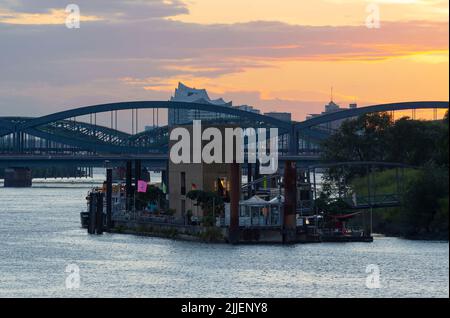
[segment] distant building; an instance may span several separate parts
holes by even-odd
[[[292,120],[292,116],[291,113],[285,112],[269,112],[264,114],[267,116],[272,117],[280,120],[289,122]]]
[[[246,105],[241,105],[239,106],[235,106],[235,108],[245,111],[246,111],[259,114],[261,113],[260,110],[257,109],[252,106]]]
[[[212,100],[205,89],[199,89],[191,88],[179,82],[178,88],[175,89],[175,94],[171,97],[170,101],[179,102],[185,102],[205,104],[214,105],[220,107],[233,107],[232,101],[228,102],[221,98]],[[220,119],[235,118],[234,116],[212,112],[202,111],[191,109],[169,109],[169,126],[187,124],[191,123],[194,120],[201,120],[203,121]],[[254,113],[260,113],[260,111],[249,105],[242,105],[240,106],[236,106],[235,108]]]
[[[305,119],[310,119],[324,115],[345,110],[345,108],[342,108],[332,100],[328,103],[328,104],[324,106],[325,110],[322,113],[318,114],[311,114]],[[337,120],[326,124],[320,125],[318,126],[331,130],[335,130],[339,128],[344,120]],[[350,104],[349,105],[349,109],[353,109],[357,108],[357,104],[356,103],[352,103]]]

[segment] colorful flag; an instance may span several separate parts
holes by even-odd
[[[197,190],[197,185],[193,183],[192,184],[191,189],[193,190]]]
[[[147,182],[146,182],[142,180],[138,180],[138,192],[141,193],[146,193],[147,191]]]

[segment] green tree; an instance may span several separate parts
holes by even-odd
[[[356,119],[348,120],[343,123],[338,131],[328,139],[322,143],[323,157],[325,161],[380,161],[385,158],[386,136],[390,128],[393,124],[391,117],[386,113],[375,113],[361,116]]]
[[[200,206],[204,213],[204,219],[203,223],[207,226],[212,226],[215,221],[213,215],[218,216],[224,212],[224,202],[222,198],[217,194],[213,192],[206,191],[200,190],[194,190],[187,193],[186,197],[196,202],[195,206]]]
[[[421,166],[426,164],[440,161],[439,156],[436,151],[440,149],[438,143],[442,140],[444,127],[442,122],[435,122],[410,120],[407,116],[397,121],[390,129],[387,135],[386,146],[386,160],[392,162],[400,162],[416,166]]]
[[[138,206],[139,210],[140,209],[147,207],[149,203],[158,205],[158,207],[164,208],[165,206],[165,196],[163,192],[160,188],[153,185],[149,185],[147,189],[146,193],[137,193],[136,196],[136,202]]]
[[[448,226],[449,208],[448,204],[449,198],[449,189],[448,184],[449,180],[448,169],[439,168],[434,166],[430,166],[420,172],[419,176],[412,183],[404,196],[404,203],[401,212],[401,220],[405,227],[405,235],[410,236],[414,236],[420,234],[439,234],[446,235],[448,240]]]

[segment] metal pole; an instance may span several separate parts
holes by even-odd
[[[136,122],[135,133],[137,134],[139,131],[139,121],[138,110],[140,109],[136,109],[135,114],[136,118]]]
[[[131,115],[132,119],[132,123],[131,123],[132,125],[131,134],[134,135],[134,109],[132,109],[131,112],[132,112]]]

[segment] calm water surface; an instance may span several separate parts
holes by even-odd
[[[410,241],[393,238],[376,238],[374,243],[324,244],[288,246],[243,246],[211,245],[162,239],[106,234],[99,237],[89,236],[80,227],[79,212],[85,208],[86,185],[67,185],[38,184],[32,189],[0,189],[0,297],[449,297],[449,246],[447,242]],[[74,263],[80,268],[81,284],[79,289],[66,289],[66,266]],[[379,265],[381,277],[381,289],[366,288],[366,267],[370,264]]]

